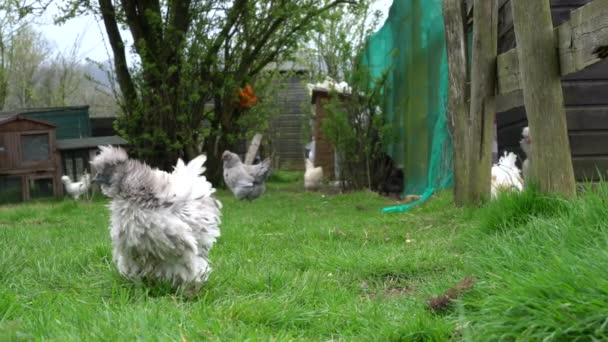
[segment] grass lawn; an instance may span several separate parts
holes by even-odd
[[[407,213],[382,214],[379,209],[395,203],[368,191],[335,196],[301,192],[301,182],[272,182],[263,198],[250,203],[236,201],[228,192],[218,192],[223,204],[222,236],[210,254],[215,269],[199,298],[188,300],[176,295],[166,286],[138,284],[121,279],[112,262],[105,199],[79,203],[69,199],[0,207],[0,340],[52,340],[56,341],[125,340],[193,341],[198,340],[438,340],[461,339],[485,341],[497,339],[600,340],[608,337],[608,191],[602,188],[573,202],[544,197],[532,191],[519,195],[511,195],[478,210],[453,208],[450,193],[441,193],[424,205]],[[474,288],[443,313],[428,311],[427,298],[440,294],[469,274],[476,278]]]

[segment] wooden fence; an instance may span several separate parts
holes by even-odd
[[[557,53],[559,57],[559,71],[561,76],[566,76],[575,73],[600,62],[608,56],[608,0],[596,0],[571,12],[569,20],[554,29]],[[496,112],[504,112],[524,104],[517,47],[497,56],[497,87]]]
[[[528,121],[533,139],[533,150],[530,157],[533,161],[532,174],[542,191],[560,193],[567,196],[575,196],[575,184],[561,78],[580,71],[600,62],[608,56],[608,0],[596,0],[574,10],[570,14],[570,19],[554,28],[550,0],[443,0],[450,76],[450,87],[448,107],[454,136],[455,196],[457,204],[478,203],[489,196],[489,160],[492,150],[488,137],[494,135],[490,122],[494,122],[496,112],[505,112],[514,108],[525,106]],[[497,55],[499,7],[509,6],[518,47]],[[466,27],[472,18],[473,26],[470,80],[466,72],[466,62],[463,58]],[[590,0],[581,0],[582,5]]]

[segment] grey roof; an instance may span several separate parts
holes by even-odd
[[[125,145],[129,143],[126,140],[118,136],[105,136],[101,137],[92,137],[72,139],[57,139],[57,146],[59,150],[69,150],[76,149],[95,148],[101,145]]]
[[[298,62],[292,61],[285,61],[278,64],[276,62],[272,62],[267,65],[264,69],[265,70],[270,70],[289,71],[300,72],[304,71],[305,72],[309,70],[310,69],[306,66]]]
[[[87,109],[90,107],[87,105],[81,105],[79,106],[72,106],[54,107],[32,108],[28,108],[6,111],[0,112],[0,117],[12,116],[14,115],[25,114],[33,112],[38,113],[46,112],[63,111],[78,110]]]

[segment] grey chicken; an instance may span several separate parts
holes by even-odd
[[[111,223],[110,228],[114,260],[120,273],[129,279],[148,279],[167,280],[180,290],[186,290],[188,294],[196,291],[207,278],[211,270],[207,254],[220,234],[219,228],[221,203],[212,196],[215,190],[202,174],[205,169],[203,165],[207,158],[203,154],[186,164],[180,159],[172,173],[154,169],[143,163],[129,158],[124,149],[107,146],[101,146],[101,152],[90,162],[97,173],[93,181],[99,184],[103,193],[112,199],[109,208],[111,212]]]
[[[242,163],[238,155],[229,151],[224,151],[222,156],[223,164],[223,175],[225,183],[237,199],[241,200],[244,199],[251,201],[257,198],[263,194],[265,190],[265,183],[271,171],[270,159],[266,159],[260,163],[253,165],[247,165]]]

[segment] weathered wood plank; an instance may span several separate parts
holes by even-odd
[[[534,142],[531,152],[531,175],[538,183],[541,191],[548,193],[557,193],[570,197],[576,197],[576,188],[571,156],[563,94],[560,77],[558,56],[555,52],[555,40],[551,15],[550,3],[546,1],[511,0],[514,22],[514,26],[518,44],[517,50],[520,70],[520,78],[523,90],[525,107],[527,113],[531,136]]]
[[[583,69],[588,66],[596,63],[608,56],[608,0],[596,0],[591,3],[575,10],[571,12],[571,19],[557,28],[558,45],[558,49],[560,56],[561,74],[566,75]]]
[[[252,164],[256,156],[260,146],[262,139],[263,135],[259,133],[256,133],[252,139],[245,157],[245,164],[250,165]]]
[[[608,141],[608,131],[583,131],[579,132],[570,132],[569,136],[572,153],[573,156],[606,156]]]
[[[470,161],[469,200],[473,203],[480,203],[490,198],[491,171],[493,138],[495,111],[495,96],[498,18],[498,2],[494,0],[475,0],[473,11],[474,15],[473,30],[471,76],[470,117]]]
[[[507,94],[517,90],[521,89],[520,79],[520,75],[517,51],[515,48],[505,53],[498,55],[497,60],[497,74],[498,94]]]
[[[443,8],[449,76],[448,81],[448,110],[453,141],[454,197],[456,206],[462,206],[468,204],[469,174],[469,165],[470,145],[467,141],[469,136],[468,127],[469,110],[467,102],[468,82],[467,54],[465,28],[466,9],[462,0],[443,0]]]
[[[564,90],[564,96],[566,105],[603,105],[608,104],[608,86],[608,82],[604,81],[592,81],[570,82],[562,81],[562,87]]]
[[[567,107],[568,128],[571,131],[600,130],[608,130],[608,106],[596,106],[598,107],[590,106],[577,106],[573,107]],[[608,156],[608,142],[604,147],[604,154]]]
[[[558,27],[554,31],[559,56],[560,74],[564,76],[580,71],[601,61],[608,56],[608,0],[596,0],[571,12],[571,19]],[[518,70],[518,61],[516,49],[513,49],[498,56],[497,60],[498,90],[499,95],[510,93],[521,88]]]
[[[562,81],[569,81],[592,80],[608,80],[608,60],[603,60],[601,61],[573,74],[566,75],[562,77]]]
[[[576,179],[579,181],[599,181],[601,176],[604,180],[608,178],[608,173],[605,171],[608,170],[608,156],[599,157],[593,156],[582,156],[578,157],[573,157],[573,162],[576,172]]]
[[[512,109],[519,108],[524,106],[523,97],[523,90],[519,89],[505,94],[498,95],[495,102],[496,104],[496,112],[500,113],[508,111]]]

